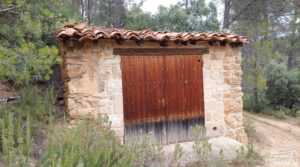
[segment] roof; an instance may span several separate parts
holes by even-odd
[[[57,38],[62,39],[72,39],[82,41],[91,41],[101,39],[118,39],[125,40],[148,41],[186,41],[184,42],[191,41],[221,41],[236,44],[243,44],[247,42],[247,38],[244,36],[236,35],[223,32],[217,32],[213,33],[211,32],[207,33],[199,32],[180,32],[158,31],[146,30],[138,31],[121,29],[111,28],[99,28],[92,26],[88,26],[83,23],[77,24],[66,25],[62,28],[57,31]]]

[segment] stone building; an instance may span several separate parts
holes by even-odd
[[[60,43],[60,53],[63,59],[62,69],[64,85],[64,96],[68,113],[74,119],[79,119],[88,116],[96,117],[100,114],[106,114],[111,122],[112,127],[123,140],[141,133],[147,133],[152,132],[157,141],[164,144],[192,140],[191,128],[197,125],[204,126],[206,135],[210,137],[227,136],[246,144],[247,137],[244,132],[243,121],[243,110],[241,82],[242,71],[241,66],[241,56],[240,47],[247,41],[246,37],[224,33],[206,33],[194,32],[190,33],[156,32],[150,30],[136,31],[117,29],[104,29],[86,26],[85,24],[77,24],[73,25],[67,25],[57,32]]]

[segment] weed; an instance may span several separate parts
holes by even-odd
[[[283,111],[285,110],[277,110],[279,111],[274,111],[274,113],[273,114],[275,118],[279,119],[283,119],[283,120],[287,119],[287,116],[285,112]]]
[[[197,166],[210,167],[225,167],[229,165],[225,162],[224,157],[223,150],[221,150],[218,157],[213,157],[212,152],[212,147],[210,143],[208,142],[208,138],[205,137],[204,134],[202,127],[198,126],[196,126],[193,130],[195,137],[195,141],[193,147],[196,152],[198,156],[198,161]]]
[[[163,149],[161,145],[155,143],[153,139],[153,137],[151,133],[145,135],[139,134],[136,138],[128,139],[126,142],[126,146],[130,151],[132,155],[133,161],[134,166],[144,167],[145,166],[160,166],[163,162]]]
[[[182,157],[183,153],[183,148],[179,145],[181,144],[176,144],[175,147],[173,155],[171,161],[170,166],[173,167],[179,167],[180,165],[180,158]]]
[[[251,141],[252,140],[256,137],[256,129],[254,121],[248,118],[245,118],[244,121],[244,125],[245,131]]]
[[[7,108],[2,106],[3,107],[0,107],[1,116],[0,120],[1,140],[1,145],[2,155],[5,166],[11,167],[12,166],[27,166],[29,163],[32,151],[32,145],[31,124],[31,120],[29,114],[26,118],[25,123],[23,123],[23,120],[15,117],[12,113],[7,110]]]
[[[61,166],[65,167],[72,166],[89,166],[93,167],[100,166],[131,166],[131,153],[125,152],[118,137],[107,125],[107,118],[100,117],[96,120],[84,120],[73,126],[74,127],[70,127],[67,124],[63,125],[58,129],[54,127],[49,131],[54,133],[49,133],[48,141],[48,145],[46,149],[45,154],[42,161],[41,166]]]
[[[29,87],[27,88],[23,88],[20,92],[20,100],[17,104],[17,107],[20,113],[28,113],[36,123],[43,122],[47,122],[49,117],[51,116],[54,111],[54,105],[56,98],[54,93],[53,88],[49,88],[42,92],[36,87]]]
[[[0,126],[1,134],[0,147],[2,151],[2,159],[4,162],[5,166],[27,166],[31,163],[34,146],[33,140],[35,131],[40,129],[39,125],[44,124],[51,114],[54,109],[53,105],[55,100],[52,89],[47,89],[44,93],[40,92],[37,88],[23,88],[21,92],[20,100],[14,103],[0,106]]]
[[[250,142],[247,147],[247,149],[248,151],[246,152],[243,146],[238,150],[237,151],[237,157],[235,161],[235,165],[242,166],[250,167],[260,165],[262,161],[262,157],[261,157],[259,152],[255,150],[251,142]]]

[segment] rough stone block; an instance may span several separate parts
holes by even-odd
[[[111,107],[105,106],[104,107],[100,107],[99,110],[101,114],[112,114],[112,110]]]
[[[224,64],[224,70],[233,70],[235,68],[234,64]]]
[[[64,72],[68,78],[82,77],[87,71],[84,67],[83,65],[79,64],[67,64],[65,67],[65,72]]]
[[[235,57],[233,56],[225,56],[224,59],[224,63],[235,63]]]
[[[122,94],[115,94],[114,97],[113,101],[114,113],[117,114],[123,114],[123,98]]]
[[[114,114],[108,114],[109,122],[110,120],[112,128],[120,128],[124,127],[123,116],[119,114],[118,115]]]
[[[222,122],[218,121],[217,122],[213,121],[211,122],[206,122],[205,124],[206,136],[210,137],[214,137],[223,136],[225,135],[225,129],[224,125],[225,125],[223,121]]]
[[[221,71],[212,71],[211,74],[211,78],[214,80],[223,80],[223,76]]]
[[[212,69],[217,70],[222,70],[223,68],[223,62],[221,61],[212,61],[211,64],[212,65]]]
[[[121,79],[121,70],[119,65],[114,65],[113,67],[112,65],[112,70],[113,78],[116,79]]]
[[[115,92],[113,93],[121,92],[122,90],[122,81],[120,80],[114,79],[116,80],[109,80],[107,83],[107,91],[110,92]]]
[[[210,54],[210,60],[221,60],[222,58],[222,56],[218,54],[214,53]]]
[[[105,82],[103,81],[99,81],[98,86],[98,92],[100,93],[105,91]]]
[[[204,87],[205,91],[207,89],[215,88],[216,84],[216,81],[209,79],[207,79],[203,81],[204,83]]]
[[[243,127],[243,119],[242,112],[237,112],[239,113],[233,113],[226,115],[225,120],[226,124],[231,128],[236,128]]]
[[[212,111],[217,110],[222,107],[224,107],[223,102],[219,101],[207,101],[209,102],[205,102],[205,108],[207,112],[211,112]]]

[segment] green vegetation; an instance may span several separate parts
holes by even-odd
[[[217,19],[217,11],[214,3],[205,4],[205,0],[197,0],[194,5],[186,9],[184,3],[180,2],[168,8],[161,6],[157,14],[152,15],[141,10],[142,3],[131,3],[131,7],[126,7],[124,0],[112,1],[114,0],[104,0],[99,3],[93,0],[82,1],[80,0],[49,0],[45,1],[25,0],[2,0],[0,3],[1,6],[0,11],[1,12],[0,19],[1,23],[0,28],[0,82],[8,82],[15,86],[22,86],[31,84],[40,81],[46,81],[50,79],[53,72],[52,69],[53,65],[61,63],[61,59],[58,54],[57,41],[55,35],[56,30],[65,24],[88,21],[86,22],[102,27],[112,27],[136,29],[170,30],[171,31],[216,31],[220,28]]]
[[[107,120],[101,117],[97,120],[85,120],[75,125],[70,126],[65,120],[53,119],[56,115],[56,109],[53,104],[57,101],[52,88],[43,91],[31,86],[38,82],[47,83],[51,76],[61,74],[53,74],[53,65],[62,64],[54,32],[60,27],[66,24],[78,22],[87,22],[92,25],[103,27],[112,27],[133,29],[137,30],[146,29],[176,31],[220,31],[220,24],[217,13],[217,5],[224,5],[228,12],[224,11],[224,22],[223,27],[242,35],[248,36],[250,43],[244,46],[242,50],[243,58],[242,62],[243,74],[244,109],[271,115],[281,119],[292,117],[299,120],[300,126],[300,39],[299,5],[292,1],[273,0],[255,1],[226,0],[209,2],[204,0],[182,0],[168,7],[160,6],[157,13],[149,13],[142,10],[143,1],[135,2],[120,0],[104,0],[100,1],[92,0],[0,0],[0,82],[19,88],[21,96],[18,101],[0,106],[0,145],[1,155],[0,162],[6,166],[31,166],[35,164],[39,166],[97,166],[101,163],[107,166],[147,166],[153,162],[162,163],[161,157],[162,153],[161,146],[154,144],[149,135],[123,144],[110,129]],[[194,148],[198,154],[200,164],[208,166],[222,166],[226,165],[220,152],[220,159],[213,159],[211,153],[211,146],[202,135],[202,130],[195,128],[196,139]],[[260,158],[258,154],[249,143],[248,154],[239,149],[237,164],[255,165]],[[251,121],[245,120],[245,129],[250,139],[255,137],[255,127]],[[176,146],[171,166],[178,166],[182,151],[180,147]]]
[[[246,135],[247,133],[248,139],[248,140],[253,141],[256,137],[256,129],[254,121],[251,119],[246,117],[245,119],[244,117],[244,122],[243,122],[245,130]]]
[[[300,71],[296,69],[288,70],[285,64],[278,64],[274,62],[270,64],[266,70],[265,83],[266,88],[260,91],[261,93],[257,94],[247,93],[244,96],[244,107],[246,110],[264,113],[269,115],[273,115],[277,118],[284,119],[289,116],[292,117],[296,117],[300,109]]]
[[[64,166],[62,167],[76,166],[131,166],[132,161],[130,152],[126,152],[115,133],[109,129],[109,126],[104,126],[105,123],[100,119],[95,121],[89,120],[84,120],[77,125],[73,125],[71,128],[69,124],[63,124],[58,127],[54,126],[49,129],[49,133],[47,138],[48,142],[41,164],[41,166]]]
[[[244,120],[244,126],[246,135],[247,133],[248,139],[247,152],[244,147],[242,147],[238,150],[237,151],[237,156],[235,161],[233,161],[233,165],[238,166],[243,166],[247,167],[256,166],[262,164],[263,160],[260,154],[257,150],[254,149],[252,142],[255,140],[259,140],[257,137],[256,133],[256,129],[254,121],[250,118],[247,118],[247,116]]]
[[[77,19],[75,9],[69,6],[70,2],[57,0],[37,1],[31,0],[27,1],[19,0],[5,0],[1,2],[1,8],[8,9],[0,13],[0,19],[1,23],[0,28],[0,60],[1,64],[0,69],[0,81],[13,83],[16,85],[20,85],[29,84],[35,81],[42,81],[50,79],[52,72],[51,68],[53,64],[61,63],[61,59],[58,55],[57,45],[54,33],[58,27],[67,22],[73,22]]]
[[[243,59],[242,63],[243,73],[243,79],[242,86],[244,94],[244,109],[251,111],[263,113],[280,117],[290,116],[295,117],[296,113],[299,109],[300,104],[299,100],[300,94],[299,68],[300,62],[299,56],[300,52],[299,29],[300,22],[298,21],[300,14],[299,8],[291,0],[286,2],[275,0],[267,0],[265,1],[258,1],[251,3],[246,10],[241,13],[240,19],[231,25],[231,29],[238,33],[247,35],[251,42],[243,47]],[[237,1],[233,0],[231,10],[238,12],[242,6],[247,5],[248,1]],[[285,21],[280,20],[285,17]]]
[[[251,143],[249,143],[247,147],[247,153],[244,148],[245,147],[241,147],[240,150],[237,150],[237,157],[233,164],[237,166],[251,167],[254,166],[260,165],[262,162],[262,157],[261,157],[259,152],[256,151]]]
[[[180,158],[182,157],[183,153],[183,148],[179,145],[181,144],[176,144],[175,146],[174,153],[171,160],[170,165],[170,167],[180,167]]]
[[[43,91],[39,91],[36,87],[31,88],[25,88],[21,90],[21,96],[20,100],[14,103],[0,106],[0,127],[1,133],[0,148],[1,152],[0,163],[4,163],[6,167],[21,166],[30,166],[34,165],[41,166],[63,166],[67,167],[72,166],[131,166],[156,166],[163,163],[163,156],[162,147],[154,143],[151,134],[127,141],[125,145],[122,144],[118,136],[110,128],[110,124],[105,116],[100,116],[95,120],[83,120],[71,126],[66,120],[55,119],[57,110],[54,107],[55,98],[53,89],[47,89]],[[181,156],[178,151],[176,157]]]
[[[32,163],[33,159],[34,150],[36,145],[37,139],[44,138],[40,134],[43,130],[43,126],[47,124],[51,118],[52,113],[54,113],[54,104],[55,100],[53,91],[52,89],[48,89],[43,92],[39,92],[37,88],[25,88],[21,90],[21,96],[20,100],[15,103],[0,106],[0,113],[1,145],[2,155],[1,159],[4,162],[5,166],[28,166]]]
[[[193,130],[195,137],[195,141],[193,147],[198,156],[198,163],[193,165],[197,166],[214,167],[224,167],[228,166],[227,162],[225,162],[223,152],[221,149],[219,156],[217,157],[213,157],[212,152],[212,147],[210,143],[209,144],[208,139],[209,138],[205,137],[202,127],[198,126],[196,126]]]

